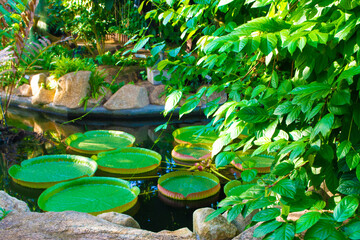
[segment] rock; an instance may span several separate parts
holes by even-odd
[[[148,94],[145,87],[138,86],[130,84],[128,84],[119,89],[116,93],[112,95],[110,99],[104,104],[104,107],[109,110],[126,109],[137,108],[141,108],[147,106],[149,103],[149,99]]]
[[[0,191],[0,208],[4,209],[6,211],[11,211],[10,213],[12,214],[16,212],[30,212],[30,210],[26,203],[13,197],[9,195],[5,192],[4,191]]]
[[[209,208],[201,208],[196,210],[193,214],[193,231],[200,239],[205,240],[210,240],[215,239],[217,240],[230,239],[236,236],[237,232],[237,228],[232,224],[227,222],[227,220],[221,215],[220,215],[213,219],[209,221],[205,222],[206,217],[210,214],[216,210]]]
[[[116,78],[113,83],[118,83],[123,82],[127,84],[131,82],[135,82],[134,83],[140,80],[141,80],[140,72],[145,70],[145,68],[138,66],[132,66],[124,67],[118,75],[119,70],[120,71],[121,67],[119,66],[111,66],[103,65],[98,67],[98,70],[103,71],[106,75],[105,81],[109,83],[111,83],[116,76]]]
[[[30,97],[32,96],[32,90],[30,85],[28,84],[25,84],[21,85],[18,89],[18,94],[19,96]]]
[[[77,73],[73,72],[66,74],[59,79],[54,99],[54,105],[62,105],[69,108],[77,108],[83,105],[78,103],[85,97],[88,95],[90,86],[89,81],[91,73],[90,71],[78,71]]]
[[[258,212],[260,211],[257,209],[252,212],[245,218],[240,214],[239,213],[238,217],[231,222],[238,230],[238,232],[243,232],[246,227],[246,226],[250,224],[254,215]],[[223,214],[224,218],[227,218],[228,211],[227,211]]]
[[[108,221],[125,227],[129,227],[136,228],[140,229],[140,225],[138,223],[135,219],[128,215],[114,212],[107,212],[109,213],[104,213],[97,216],[98,217]]]
[[[90,214],[70,211],[64,212],[49,212],[41,213],[29,212],[12,214],[0,221],[0,233],[1,239],[21,240],[22,239],[54,239],[58,240],[63,239],[77,239],[81,240],[90,239],[104,240],[121,239],[135,240],[140,239],[144,240],[157,239],[164,240],[191,239],[177,236],[163,235],[148,231],[134,228],[130,228],[121,226],[91,215]]]
[[[182,237],[187,238],[195,238],[194,234],[187,228],[182,228],[174,231],[164,230],[161,231],[157,233],[159,234],[164,235],[170,236],[169,235]]]
[[[36,94],[36,95],[33,96],[31,102],[33,104],[37,104],[41,105],[43,104],[47,104],[51,103],[54,99],[55,94],[56,90],[54,89],[46,89],[42,86]]]
[[[38,74],[31,76],[29,82],[31,86],[32,95],[35,96],[38,92],[40,89],[42,84],[46,84],[46,78],[47,78],[46,74],[42,73],[41,73],[39,74]]]
[[[166,96],[164,93],[160,98],[160,96],[165,90],[165,85],[158,85],[154,87],[154,89],[150,92],[149,93],[149,99],[151,104],[158,105],[165,105],[166,97]]]
[[[257,223],[257,224],[249,228],[232,239],[233,240],[260,240],[264,238],[262,237],[259,238],[253,237],[253,234],[255,230],[261,223]]]

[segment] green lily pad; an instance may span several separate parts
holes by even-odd
[[[90,213],[96,215],[101,213],[110,211],[123,212],[134,206],[137,201],[137,197],[140,191],[138,187],[130,188],[129,182],[118,178],[98,177],[88,177],[58,184],[44,191],[40,196],[38,200],[38,204],[41,209],[45,211],[52,211],[56,212],[67,211],[74,211]]]
[[[275,160],[275,157],[270,155],[261,155],[255,156],[245,155],[234,159],[231,163],[234,167],[242,171],[246,169],[255,169],[260,173],[266,173],[270,172],[270,168],[272,164]]]
[[[49,155],[34,158],[23,161],[21,165],[13,165],[9,170],[9,175],[12,177],[13,181],[21,185],[32,188],[47,188],[61,182],[83,177],[93,176],[97,168],[97,163],[89,158],[73,155]]]
[[[166,196],[170,198],[181,200],[197,200],[206,198],[211,196],[215,194],[220,190],[220,186],[219,179],[211,173],[203,172],[198,172],[178,171],[174,172],[168,173],[159,178],[158,183],[158,188],[161,193]]]
[[[207,145],[203,144],[202,145],[198,144],[193,145],[187,144],[182,144],[174,147],[171,154],[173,158],[181,161],[188,162],[198,162],[206,159],[211,157],[211,149],[212,148]]]
[[[134,147],[126,147],[112,151],[100,153],[96,156],[91,157],[98,163],[98,168],[103,171],[106,172],[124,174],[135,174],[147,172],[152,170],[156,168],[160,165],[161,161],[161,155],[154,151],[142,148]]]
[[[95,131],[90,131],[83,133],[76,133],[71,135],[65,140],[65,144],[71,149],[78,152],[89,154],[95,154],[106,151],[111,151],[119,148],[126,147],[131,147],[135,141],[135,137],[132,135],[121,131],[103,130],[93,130]]]
[[[212,145],[218,137],[218,135],[213,131],[205,131],[205,126],[190,126],[186,127],[180,128],[174,131],[173,134],[174,139],[177,143],[184,144],[203,144]]]
[[[224,192],[226,196],[240,196],[240,195],[251,187],[257,184],[253,183],[247,184],[244,184],[237,180],[233,180],[224,185]]]

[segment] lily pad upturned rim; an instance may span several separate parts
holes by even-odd
[[[268,165],[270,166],[262,167],[258,167],[244,168],[241,163],[237,163],[237,161],[235,161],[240,159],[234,159],[236,160],[232,160],[231,163],[234,167],[242,171],[253,169],[255,169],[259,172],[257,173],[269,173],[271,168],[271,164]],[[272,159],[273,162],[275,159],[275,157],[270,155],[259,155],[255,156],[247,155],[242,155],[244,156],[240,156],[240,158],[263,158]]]
[[[214,131],[206,132],[204,133],[207,134],[209,138],[210,137],[214,138],[214,141],[209,141],[208,143],[204,143],[200,142],[195,139],[189,140],[191,139],[182,139],[178,137],[181,136],[182,133],[187,132],[193,132],[195,133],[202,130],[205,126],[203,125],[197,125],[195,126],[189,126],[176,129],[172,134],[174,138],[175,142],[179,143],[180,144],[205,144],[212,145],[218,136],[217,135]]]
[[[105,172],[121,174],[136,174],[148,172],[155,169],[156,168],[161,164],[161,158],[162,158],[160,154],[152,150],[136,147],[123,147],[125,148],[120,148],[112,151],[102,152],[97,155],[98,156],[93,156],[92,159],[96,161],[98,164],[98,169]],[[133,153],[140,154],[144,155],[144,159],[149,156],[152,158],[157,160],[157,164],[152,164],[144,167],[138,168],[118,168],[108,167],[103,164],[102,165],[102,160],[106,159],[111,161],[117,153]]]
[[[46,155],[25,160],[20,163],[20,165],[14,165],[9,168],[8,172],[14,182],[25,187],[43,189],[48,188],[56,184],[80,178],[86,177],[90,177],[94,175],[96,171],[98,166],[96,162],[90,158],[81,156],[65,154],[61,154],[59,155]],[[37,164],[46,163],[49,162],[74,162],[88,167],[88,171],[83,173],[85,174],[83,175],[58,181],[41,182],[37,181],[30,181],[19,179],[16,175],[22,168]]]
[[[86,177],[70,181],[57,184],[47,189],[39,196],[38,201],[38,206],[45,212],[49,211],[53,211],[50,209],[46,209],[45,205],[47,200],[51,197],[60,192],[69,188],[75,188],[73,187],[89,184],[99,185],[100,184],[121,186],[119,187],[126,188],[135,198],[129,202],[123,204],[113,208],[109,209],[102,209],[98,211],[88,212],[89,214],[96,215],[107,212],[124,212],[130,209],[136,204],[140,190],[137,186],[131,187],[129,182],[118,178],[108,177]],[[66,211],[68,210],[63,210]]]
[[[176,172],[171,172],[164,175],[159,178],[157,186],[159,191],[160,192],[167,197],[179,200],[198,200],[202,199],[207,198],[217,193],[220,189],[220,182],[218,178],[214,175],[210,173],[202,171],[197,171],[193,172],[187,171],[174,171]],[[191,193],[186,196],[185,196],[181,193],[172,191],[165,188],[162,185],[163,182],[169,179],[184,176],[195,176],[199,176],[210,179],[210,180],[215,182],[216,184],[215,186],[208,189],[208,190],[197,192]]]
[[[178,144],[180,145],[176,145],[172,151],[171,154],[173,158],[183,162],[198,162],[207,159],[211,157],[211,152],[212,148],[208,145],[204,144]],[[182,149],[183,148],[202,148],[210,151],[208,153],[204,155],[199,158],[196,158],[190,155],[183,154],[177,151],[180,149]]]
[[[105,149],[99,150],[86,150],[79,148],[71,146],[71,143],[80,138],[87,138],[96,136],[96,134],[101,135],[105,135],[125,138],[131,142],[132,143],[126,146],[119,146],[119,148],[120,148],[125,147],[130,147],[134,144],[135,140],[134,136],[128,133],[122,131],[110,130],[92,130],[82,133],[76,133],[71,135],[66,138],[64,142],[66,146],[67,146],[71,149],[77,152],[88,154],[97,154],[101,152],[112,151],[118,148]]]

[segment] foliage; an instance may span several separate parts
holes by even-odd
[[[144,60],[140,60],[134,59],[133,53],[125,56],[123,54],[123,50],[125,49],[120,49],[113,54],[109,51],[101,55],[96,56],[95,61],[102,65],[107,65],[126,66],[134,66],[132,65],[143,66],[144,64]]]
[[[347,0],[335,1],[295,0],[198,0],[191,1],[152,0],[157,8],[147,13],[147,17],[164,25],[179,27],[184,43],[166,51],[169,58],[159,62],[157,66],[160,71],[167,69],[181,83],[191,82],[193,76],[211,76],[211,86],[202,88],[186,102],[197,101],[204,96],[208,97],[216,91],[227,91],[228,101],[220,106],[217,99],[208,103],[204,111],[220,135],[213,145],[213,157],[222,152],[246,152],[251,149],[251,155],[264,153],[273,154],[277,157],[270,174],[260,175],[256,185],[249,188],[239,196],[226,198],[218,204],[220,209],[208,219],[228,210],[228,221],[239,213],[246,216],[256,209],[271,211],[271,214],[257,214],[254,221],[265,221],[254,232],[255,237],[265,236],[269,239],[291,239],[306,230],[305,238],[327,239],[330,235],[333,239],[359,239],[358,205],[360,190],[360,160],[359,73],[360,43],[359,18],[360,2]],[[165,115],[176,107],[182,96],[182,91],[186,85],[178,85],[167,98]],[[310,211],[295,222],[288,219],[290,213],[306,209]],[[189,53],[184,52],[184,45],[187,39],[196,40],[196,47]],[[159,52],[166,49],[165,41],[152,46],[152,54],[157,57]],[[180,111],[188,113],[194,109],[194,104],[184,104]],[[135,47],[143,45],[151,37],[143,35]],[[245,128],[248,134],[246,138],[238,138]],[[277,222],[275,216],[280,216],[286,222]],[[321,196],[318,191],[329,191]],[[226,164],[230,164],[231,158],[226,158]]]
[[[10,210],[6,211],[6,210],[0,207],[0,221],[6,217],[11,211]]]

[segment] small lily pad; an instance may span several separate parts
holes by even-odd
[[[98,168],[103,171],[106,172],[122,174],[137,174],[147,172],[152,170],[156,168],[160,165],[161,161],[161,155],[154,151],[142,148],[134,147],[126,147],[112,151],[100,153],[96,156],[91,157],[98,163]]]
[[[158,183],[158,188],[161,193],[166,196],[170,198],[181,200],[197,200],[206,198],[211,196],[215,194],[220,190],[220,186],[219,179],[214,175],[210,173],[204,172],[198,172],[179,171],[175,172],[168,173],[159,178]]]
[[[203,144],[212,145],[218,137],[218,135],[213,131],[206,131],[206,130],[205,126],[190,126],[186,127],[180,128],[174,131],[173,134],[174,139],[177,143],[184,144]]]
[[[175,146],[171,153],[173,158],[180,161],[185,162],[198,162],[207,159],[211,157],[211,147],[207,145],[203,144],[193,144],[195,145],[187,144],[181,144],[176,146]]]
[[[45,211],[53,211],[55,212],[70,211],[86,212],[95,215],[105,212],[115,211],[116,212],[123,212],[129,209],[136,204],[138,195],[140,191],[138,187],[131,188],[129,182],[118,178],[98,177],[88,177],[58,184],[44,191],[40,196],[38,200],[38,204],[41,209]]]
[[[73,155],[47,155],[26,160],[21,163],[21,165],[13,165],[9,170],[9,175],[12,177],[13,181],[21,185],[32,188],[47,188],[61,182],[83,177],[88,177],[93,175],[97,168],[97,163],[89,158]]]
[[[261,155],[255,156],[245,155],[234,159],[231,163],[234,167],[242,171],[250,169],[255,169],[260,173],[266,173],[270,172],[270,168],[272,164],[275,160],[275,157],[270,155]]]
[[[95,154],[106,151],[111,151],[119,148],[126,147],[131,147],[135,141],[135,137],[132,135],[121,131],[103,130],[93,130],[95,131],[90,131],[83,133],[76,133],[71,135],[65,139],[65,144],[71,149],[78,152],[82,153],[91,154]]]

